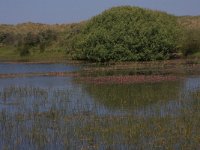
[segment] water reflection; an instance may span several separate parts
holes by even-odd
[[[167,82],[155,83],[133,84],[104,84],[100,85],[92,84],[87,84],[86,87],[87,90],[94,99],[96,101],[100,104],[105,106],[109,108],[110,109],[118,109],[133,110],[137,108],[141,108],[146,106],[160,102],[161,103],[167,103],[168,101],[177,100],[180,94],[181,88],[182,90],[182,85],[180,81],[175,81],[177,82]]]
[[[176,116],[182,113],[181,110],[193,108],[193,101],[196,101],[193,97],[193,93],[200,90],[200,79],[197,75],[196,77],[188,77],[182,80],[170,82],[151,83],[137,84],[85,84],[85,88],[88,93],[92,96],[93,100],[100,105],[104,106],[110,110],[119,110],[123,111],[142,117],[159,117],[172,116]]]

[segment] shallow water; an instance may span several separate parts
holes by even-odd
[[[60,109],[59,107],[65,107],[65,114],[70,114],[84,112],[93,112],[99,114],[106,114],[111,111],[103,106],[99,106],[93,101],[91,97],[85,90],[82,85],[76,84],[71,77],[51,77],[45,76],[47,77],[32,77],[16,78],[12,78],[0,79],[0,111],[3,109],[9,110],[11,112],[22,111],[20,110],[27,111],[32,111],[34,105],[39,105],[39,112],[44,112],[48,110],[53,105],[59,104],[58,109]]]
[[[60,72],[75,71],[79,69],[79,67],[77,66],[62,64],[18,64],[4,63],[0,63],[0,74],[18,73],[38,73],[55,72]]]
[[[89,149],[106,149],[110,147],[112,149],[136,149],[143,145],[147,144],[145,140],[151,140],[143,137],[139,144],[125,144],[120,142],[124,140],[124,135],[118,134],[114,135],[111,139],[115,139],[114,144],[109,145],[103,143],[108,140],[105,135],[101,136],[96,130],[91,133],[92,129],[98,128],[99,126],[103,129],[110,125],[114,128],[117,124],[114,118],[129,117],[128,123],[134,118],[139,118],[147,120],[152,118],[156,119],[168,117],[172,117],[177,118],[182,115],[183,110],[194,110],[194,106],[198,106],[198,100],[192,96],[195,92],[200,91],[200,76],[188,75],[181,80],[155,83],[119,84],[104,84],[100,85],[81,82],[77,82],[75,77],[43,76],[27,77],[5,78],[0,78],[0,149],[78,149],[84,148]],[[77,71],[82,67],[62,64],[6,64],[4,63],[0,65],[0,74],[17,73],[68,72]],[[119,123],[127,125],[126,120]],[[109,117],[113,122],[107,122]],[[125,143],[128,142],[126,138]],[[84,131],[81,130],[83,127]],[[93,140],[90,139],[92,136]]]

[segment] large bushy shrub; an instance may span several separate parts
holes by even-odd
[[[135,7],[124,6],[120,7],[115,7],[105,11],[101,14],[94,17],[86,24],[84,29],[79,34],[75,39],[74,44],[74,58],[79,59],[102,62],[113,60],[114,61],[127,61],[131,60],[138,61],[150,60],[167,59],[170,57],[170,54],[175,52],[177,48],[178,44],[179,32],[179,28],[177,24],[176,17],[163,12],[156,11]]]

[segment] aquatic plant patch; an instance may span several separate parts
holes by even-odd
[[[136,75],[130,76],[132,75],[128,75],[124,76],[111,76],[93,77],[81,77],[79,80],[79,81],[88,83],[97,84],[125,84],[142,83],[153,83],[165,81],[176,81],[181,79],[180,77],[169,75],[165,76],[161,75],[147,75],[149,76],[143,75]]]

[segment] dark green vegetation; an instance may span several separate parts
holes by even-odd
[[[181,35],[179,27],[175,16],[169,15],[165,13],[134,7],[130,7],[117,7],[110,9],[95,17],[90,20],[86,25],[86,26],[77,38],[75,44],[75,54],[76,58],[81,59],[102,62],[113,60],[114,61],[141,61],[152,60],[169,59],[171,54],[177,52],[179,41]]]
[[[186,57],[200,57],[200,17],[178,17],[162,12],[139,8],[137,7],[131,7],[125,6],[123,7],[115,7],[105,11],[101,14],[96,16],[89,20],[84,22],[73,24],[60,24],[50,25],[34,23],[27,23],[15,25],[0,25],[0,60],[59,60],[74,59],[94,61],[98,62],[113,61],[131,61],[129,60],[140,61],[166,59],[183,56]]]

